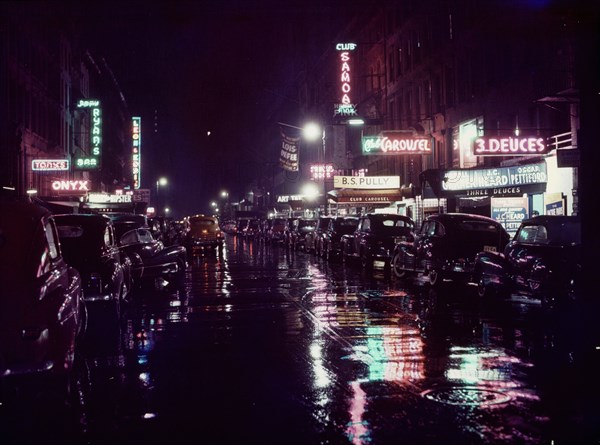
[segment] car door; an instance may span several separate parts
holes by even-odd
[[[533,268],[540,255],[540,250],[546,249],[547,233],[546,228],[541,225],[525,225],[520,228],[512,241],[508,244],[505,257],[508,262],[515,286],[519,289],[529,291],[529,280]]]
[[[438,238],[443,235],[444,229],[441,223],[435,220],[429,220],[424,222],[419,235],[415,237],[414,246],[414,268],[421,270],[425,270],[433,266],[432,260],[434,255],[435,244]]]

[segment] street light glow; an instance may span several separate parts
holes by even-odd
[[[158,185],[162,186],[166,186],[168,183],[168,181],[166,177],[160,177],[158,181],[157,182]]]
[[[316,183],[311,182],[306,184],[305,184],[302,189],[302,194],[309,200],[315,200],[319,195],[319,189]]]
[[[317,140],[321,137],[322,133],[321,129],[319,125],[313,122],[309,122],[304,126],[303,133],[304,138],[308,141],[315,141]]]

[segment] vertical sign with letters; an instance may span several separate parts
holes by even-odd
[[[139,189],[141,184],[141,117],[132,117],[132,165],[133,185],[134,189]]]

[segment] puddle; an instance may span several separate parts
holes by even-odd
[[[441,403],[452,405],[475,406],[482,407],[506,403],[511,400],[511,397],[499,391],[474,387],[448,387],[450,388],[433,389],[422,392],[421,395],[427,399]]]

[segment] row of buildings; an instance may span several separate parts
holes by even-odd
[[[302,122],[281,123],[287,138],[283,143],[274,132],[264,143],[274,158],[282,157],[281,168],[262,172],[249,189],[261,192],[247,197],[246,202],[284,212],[311,211],[342,213],[368,211],[379,208],[412,216],[417,222],[430,212],[463,211],[497,217],[512,229],[522,218],[536,214],[580,214],[582,151],[594,149],[580,141],[582,81],[587,82],[598,59],[590,59],[586,39],[598,37],[585,33],[586,27],[595,30],[595,14],[576,2],[436,1],[389,1],[373,2],[355,15],[328,45],[312,52],[309,62],[289,87],[289,94],[297,94]],[[323,127],[322,140],[307,143],[298,135],[288,134],[308,121],[318,121]],[[319,186],[319,198],[313,204],[301,190],[307,181]]]
[[[132,209],[146,198],[132,191],[139,189],[139,140],[139,119],[131,115],[126,100],[108,63],[87,45],[80,26],[60,9],[70,7],[60,3],[5,2],[1,5],[0,24],[0,177],[1,194],[29,195],[60,211],[77,211],[81,206],[98,207],[119,205]]]

